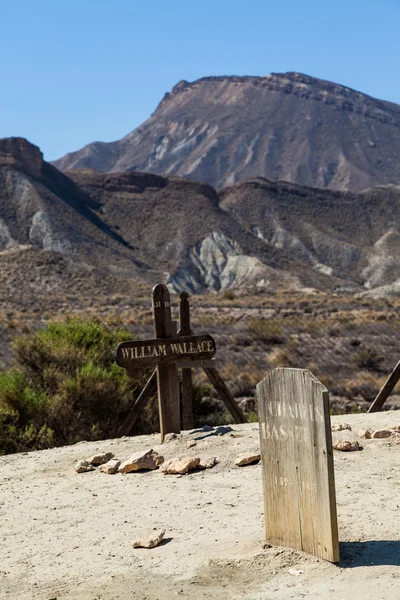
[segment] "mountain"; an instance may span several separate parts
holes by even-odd
[[[376,99],[346,87],[297,73],[288,73],[259,77],[207,77],[193,82],[181,81],[164,98],[148,120],[121,140],[110,143],[95,142],[52,163],[59,169],[91,168],[105,172],[139,171],[184,177],[191,180],[203,181],[219,189],[258,175],[271,180],[282,180],[306,186],[344,190],[360,191],[375,185],[400,183],[400,106]]]
[[[400,288],[400,231],[400,186],[375,187],[360,193],[323,190],[255,177],[217,192],[211,186],[178,178],[138,172],[105,173],[87,169],[76,169],[62,173],[44,161],[40,149],[21,138],[0,139],[0,304],[11,298],[27,303],[31,296],[42,294],[54,302],[57,293],[82,294],[89,297],[134,293],[140,283],[152,284],[163,281],[175,292],[185,289],[192,293],[215,292],[232,288],[256,288],[263,290],[315,288],[356,292],[390,293]]]

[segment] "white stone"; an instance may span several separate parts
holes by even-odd
[[[164,442],[169,442],[178,439],[179,439],[183,436],[181,434],[173,433],[167,433],[164,437]]]
[[[106,463],[115,456],[112,452],[107,452],[105,453],[100,453],[92,456],[86,459],[86,461],[93,465],[101,465]]]
[[[216,457],[208,457],[210,458],[200,459],[198,466],[198,468],[204,469],[208,469],[212,468],[217,464],[219,463],[219,459]]]
[[[153,548],[160,544],[160,543],[164,537],[165,533],[165,529],[158,529],[153,532],[145,537],[139,538],[131,542],[133,548]]]
[[[336,432],[346,430],[352,430],[350,425],[349,424],[339,423],[335,423],[337,424],[333,424],[331,427],[332,432]]]
[[[109,474],[115,474],[117,471],[121,463],[121,461],[115,458],[111,458],[107,463],[100,465],[99,470],[104,473]]]
[[[371,439],[373,431],[372,430],[368,428],[369,429],[360,429],[358,433],[358,437],[365,439]]]
[[[130,458],[121,463],[118,469],[119,473],[128,473],[133,471],[146,470],[154,470],[158,468],[161,463],[162,465],[164,458],[152,449],[145,451],[139,451],[130,456]]]
[[[343,451],[353,451],[360,450],[360,447],[358,442],[357,441],[353,442],[348,440],[334,440],[333,443],[333,448],[334,450]]]
[[[192,470],[196,469],[199,465],[200,461],[200,457],[186,457],[182,458],[173,458],[167,461],[161,466],[160,470],[165,474],[185,474]]]
[[[377,430],[372,433],[372,439],[377,439],[388,438],[392,436],[393,431],[388,429],[380,429],[382,430]]]
[[[79,460],[75,466],[75,471],[78,473],[82,473],[91,471],[95,470],[94,466],[91,464],[86,460]]]
[[[245,453],[239,454],[235,460],[235,465],[239,466],[243,466],[255,463],[259,461],[261,457],[259,452],[247,452]]]

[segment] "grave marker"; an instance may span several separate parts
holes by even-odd
[[[284,546],[305,551],[323,559],[333,562],[339,562],[339,550],[333,460],[328,391],[308,370],[283,368],[277,368],[257,385],[257,393],[264,494],[266,541],[273,545]]]
[[[216,369],[213,357],[216,351],[216,346],[212,337],[208,335],[194,336],[190,326],[189,296],[185,291],[180,294],[180,330],[177,334],[177,324],[171,319],[170,295],[166,285],[159,284],[152,289],[152,300],[155,340],[135,340],[119,344],[115,351],[115,358],[118,365],[126,369],[129,376],[133,378],[144,368],[156,367],[120,428],[119,435],[130,434],[140,412],[157,389],[159,406],[161,441],[163,442],[166,433],[180,433],[180,412],[178,367],[182,368],[182,419],[184,428],[191,429],[193,425],[193,418],[191,368],[202,367],[220,395],[236,422],[245,422],[245,418]]]

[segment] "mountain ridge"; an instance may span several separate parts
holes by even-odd
[[[119,140],[107,143],[96,142],[53,162],[61,170],[87,167],[108,172],[135,171],[150,172],[183,177],[193,180],[207,182],[218,190],[251,177],[261,176],[274,181],[281,180],[312,187],[359,191],[376,185],[400,182],[400,106],[383,100],[379,100],[345,86],[293,72],[279,74],[273,73],[264,77],[250,76],[224,76],[204,77],[193,82],[179,81],[162,99],[148,120]]]
[[[63,286],[75,276],[81,283],[91,274],[92,281],[110,280],[110,290],[126,289],[127,282],[165,282],[174,293],[185,289],[192,293],[217,292],[233,288],[273,291],[280,289],[298,290],[310,288],[368,293],[396,293],[400,286],[400,232],[396,225],[400,220],[400,186],[375,187],[359,193],[313,188],[257,177],[232,185],[218,192],[207,184],[186,180],[180,177],[138,172],[107,173],[89,169],[75,169],[62,173],[44,161],[39,149],[20,137],[0,141],[0,265],[6,275],[3,284],[3,294],[24,294],[31,279],[37,293],[40,277],[35,272],[43,268],[43,262],[56,265],[57,276],[51,286]],[[13,293],[7,287],[7,277],[16,282],[11,270],[13,261],[22,274]]]

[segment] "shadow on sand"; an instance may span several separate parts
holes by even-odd
[[[381,540],[377,541],[353,542],[340,542],[340,553],[341,559],[337,566],[344,568],[353,568],[363,566],[381,565],[400,566],[400,541],[386,540]]]

